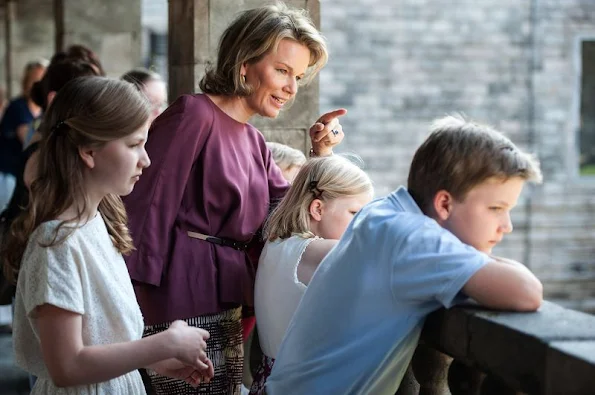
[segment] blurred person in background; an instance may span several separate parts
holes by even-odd
[[[267,142],[266,144],[272,154],[273,159],[279,168],[280,168],[284,178],[290,183],[292,183],[295,177],[306,162],[306,158],[303,152],[284,144],[273,142]]]
[[[151,105],[151,109],[150,122],[151,122],[164,111],[167,106],[167,90],[166,83],[159,74],[144,68],[138,68],[127,72],[120,78],[123,80],[133,84],[148,98]]]
[[[33,121],[40,117],[43,109],[31,99],[30,94],[33,84],[42,78],[49,63],[45,60],[30,61],[25,67],[23,74],[21,95],[11,101],[8,105],[0,121],[0,210],[4,210],[12,196],[16,183],[16,174],[18,170],[19,159],[24,148],[33,134]]]

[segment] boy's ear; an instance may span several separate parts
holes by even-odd
[[[453,198],[451,194],[445,190],[439,190],[435,195],[433,201],[433,208],[436,215],[435,219],[439,221],[443,221],[447,220],[452,210]]]
[[[311,203],[309,207],[309,213],[312,219],[317,222],[321,221],[324,208],[324,202],[319,199],[314,199]]]
[[[91,169],[93,169],[95,165],[94,161],[95,157],[95,150],[89,147],[79,147],[78,151],[81,158],[86,165]]]

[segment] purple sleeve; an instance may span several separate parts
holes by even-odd
[[[274,208],[287,192],[290,185],[286,179],[284,178],[280,169],[274,161],[270,151],[264,143],[262,148],[268,179],[268,183],[270,200],[269,213]],[[264,246],[264,241],[262,238],[262,225],[257,234],[257,238],[251,242],[250,247],[247,251],[247,254],[254,269],[256,270],[260,255]]]
[[[126,260],[130,275],[133,280],[159,286],[172,242],[172,230],[193,165],[209,134],[209,118],[212,123],[212,114],[203,106],[194,105],[197,101],[191,96],[182,96],[155,120],[150,130],[146,148],[152,163],[144,172],[131,194],[124,198],[129,218],[129,226],[136,249]]]

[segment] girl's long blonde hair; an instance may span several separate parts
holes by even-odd
[[[79,225],[88,203],[83,181],[84,164],[79,154],[80,147],[100,147],[110,141],[129,135],[147,123],[150,112],[150,106],[146,98],[127,82],[101,77],[79,77],[67,83],[59,92],[50,106],[40,129],[42,135],[37,168],[37,177],[32,183],[27,207],[13,223],[4,241],[2,254],[6,278],[16,283],[23,255],[31,234],[42,223],[57,218],[70,207],[75,205],[78,214],[73,218],[60,223],[51,242],[42,246],[48,247],[60,243],[74,231],[75,227],[63,227],[67,224]],[[122,253],[129,252],[134,248],[127,227],[127,217],[121,198],[115,195],[108,195],[100,202],[98,210],[105,222],[114,246]]]
[[[264,238],[271,241],[279,238],[284,239],[296,234],[307,238],[316,236],[310,231],[310,220],[309,207],[314,199],[319,199],[323,201],[329,201],[340,197],[357,196],[366,193],[373,194],[373,188],[371,180],[363,170],[348,159],[340,155],[334,155],[328,157],[312,158],[305,163],[294,180],[288,192],[271,214],[266,222],[264,229]]]

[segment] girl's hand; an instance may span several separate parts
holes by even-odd
[[[206,349],[207,348],[206,341],[209,337],[209,333],[205,330],[198,328],[188,326],[184,321],[174,321],[167,330],[170,334],[175,353],[175,357],[185,365],[190,366],[200,371],[208,370],[209,366],[207,362]]]
[[[160,375],[182,380],[194,387],[198,387],[202,383],[208,383],[214,375],[214,369],[211,361],[207,359],[207,369],[202,371],[198,370],[193,367],[185,365],[180,361],[172,358],[172,359],[165,360],[153,365],[152,369]]]
[[[328,156],[332,154],[332,148],[337,145],[343,140],[344,136],[343,130],[338,118],[346,114],[347,110],[343,108],[328,112],[320,116],[318,120],[312,125],[309,131],[312,145],[312,153],[316,156]]]

